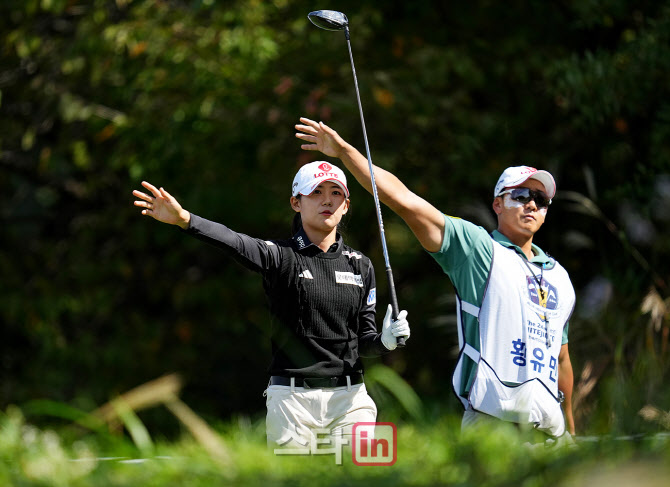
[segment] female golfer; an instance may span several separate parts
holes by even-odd
[[[335,435],[350,435],[355,422],[375,422],[377,408],[365,389],[361,356],[377,355],[396,348],[396,337],[411,335],[404,309],[393,322],[389,305],[384,319],[381,333],[377,333],[375,318],[376,288],[374,271],[370,259],[346,245],[336,228],[350,207],[346,178],[342,170],[323,161],[316,161],[301,167],[293,181],[290,205],[295,213],[291,239],[268,241],[254,238],[235,232],[223,225],[206,220],[187,211],[164,189],[142,182],[148,193],[133,191],[138,200],[133,203],[142,209],[142,213],[159,221],[179,226],[189,234],[222,249],[244,266],[262,275],[264,288],[270,305],[272,354],[267,400],[266,428],[268,445],[274,447],[305,448],[318,428],[320,436],[325,429]]]

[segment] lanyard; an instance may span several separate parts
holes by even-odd
[[[526,266],[530,272],[537,284],[539,292],[541,299],[544,304],[546,309],[546,293],[541,284],[543,279],[544,265],[542,268],[539,279],[534,272],[528,262],[524,257],[517,253],[519,257]],[[545,311],[543,319],[545,326],[546,345],[548,350],[551,346],[551,342],[549,334],[549,324],[548,313],[549,312]]]

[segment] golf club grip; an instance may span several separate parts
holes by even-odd
[[[389,285],[389,292],[392,309],[392,320],[396,320],[398,316],[400,310],[399,309],[397,298],[392,271],[390,266],[386,268],[387,278]],[[397,347],[405,347],[405,337],[399,336],[401,337],[397,337]]]

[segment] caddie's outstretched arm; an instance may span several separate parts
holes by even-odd
[[[379,199],[401,217],[408,225],[424,248],[432,253],[440,250],[444,234],[444,216],[441,212],[425,200],[411,191],[393,174],[374,165],[373,167]],[[301,124],[294,126],[299,131],[295,137],[309,143],[300,145],[303,150],[319,151],[328,156],[339,158],[351,172],[360,184],[372,193],[368,161],[365,156],[339,136],[337,132],[322,122],[317,122],[304,117],[300,117]]]

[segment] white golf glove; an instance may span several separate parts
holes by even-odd
[[[408,339],[410,335],[410,329],[409,324],[406,318],[407,314],[406,310],[400,311],[396,320],[392,322],[392,306],[389,304],[383,321],[381,339],[384,346],[389,350],[394,350],[397,346],[397,342],[396,337],[403,336]]]

